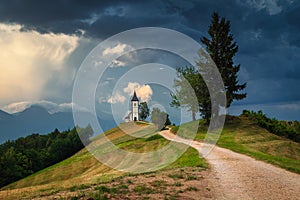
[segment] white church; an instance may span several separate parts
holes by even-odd
[[[125,122],[134,121],[139,121],[139,100],[137,96],[135,90],[132,98],[131,101],[131,110],[127,116],[125,118]]]

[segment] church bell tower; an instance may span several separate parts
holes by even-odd
[[[131,101],[132,113],[131,111],[132,117],[132,121],[138,121],[139,119],[139,100],[136,95],[136,94],[135,90],[132,98]]]

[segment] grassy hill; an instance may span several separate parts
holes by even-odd
[[[26,198],[30,199],[36,197],[52,195],[59,192],[89,188],[93,185],[114,181],[116,178],[131,175],[133,174],[117,171],[106,166],[101,163],[84,148],[73,156],[59,163],[38,172],[21,180],[4,187],[0,193],[0,199],[13,199]],[[153,128],[146,124],[141,123],[135,124],[127,123],[121,125],[104,133],[113,143],[127,151],[138,152],[146,152],[155,150],[161,148],[170,142],[160,136],[153,133]],[[204,160],[200,158],[197,151],[191,148],[189,148],[178,160],[166,168],[169,169],[173,169],[183,167],[198,167],[200,170],[208,167]],[[92,144],[96,142],[101,143],[103,137],[99,136],[94,138]],[[136,138],[135,135],[143,136],[144,138]],[[150,137],[146,138],[146,136],[151,133]]]
[[[286,169],[290,171],[295,172],[300,174],[300,143],[298,143],[271,133],[264,128],[259,126],[258,122],[249,117],[243,116],[236,117],[232,116],[227,116],[225,125],[221,135],[217,143],[217,145],[234,151],[240,153],[248,155],[255,158],[259,160],[263,160],[270,163]],[[186,132],[191,128],[188,127],[194,126],[194,123],[200,123],[199,127],[198,132],[195,139],[200,141],[204,139],[207,130],[207,126],[201,121],[187,123],[181,126],[181,131]],[[173,129],[175,133],[179,129],[175,127]]]
[[[204,159],[199,157],[198,152],[193,149],[189,148],[178,160],[169,166],[159,171],[139,174],[128,173],[117,171],[106,166],[97,161],[86,149],[83,149],[71,157],[59,163],[5,187],[0,192],[0,199],[16,199],[25,198],[29,199],[43,197],[61,199],[105,199],[110,197],[121,198],[142,199],[147,198],[162,199],[160,198],[170,199],[189,193],[194,196],[198,192],[205,193],[210,190],[205,186],[204,179],[197,181],[202,175],[203,169],[207,168],[208,166]],[[300,144],[279,136],[275,135],[260,127],[257,122],[245,116],[235,117],[229,116],[226,120],[226,124],[217,144],[222,147],[230,149],[237,152],[249,155],[257,159],[268,162],[297,173],[300,173]],[[170,142],[153,132],[153,127],[143,123],[133,124],[129,123],[125,123],[106,132],[106,135],[113,143],[127,151],[136,152],[147,152],[162,148]],[[200,124],[195,140],[203,140],[208,127],[201,121],[187,123],[182,125],[180,130],[188,134],[191,127],[196,123]],[[92,144],[101,143],[103,139],[101,135],[94,138]],[[175,133],[178,127],[173,127]],[[196,184],[201,184],[198,188]],[[137,135],[142,138],[136,138]]]

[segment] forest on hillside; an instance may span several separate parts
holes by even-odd
[[[12,141],[8,141],[0,145],[0,172],[1,170],[0,179],[0,188],[8,184],[25,177],[38,171],[61,161],[71,156],[77,152],[84,147],[80,138],[77,132],[79,131],[88,137],[92,136],[93,132],[91,127],[88,126],[85,128],[74,127],[73,129],[61,132],[57,129],[50,133],[45,135],[37,134],[32,134],[26,137],[22,137],[16,140]]]

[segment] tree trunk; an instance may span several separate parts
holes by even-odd
[[[196,114],[193,110],[192,112],[192,121],[195,121],[196,119]]]

